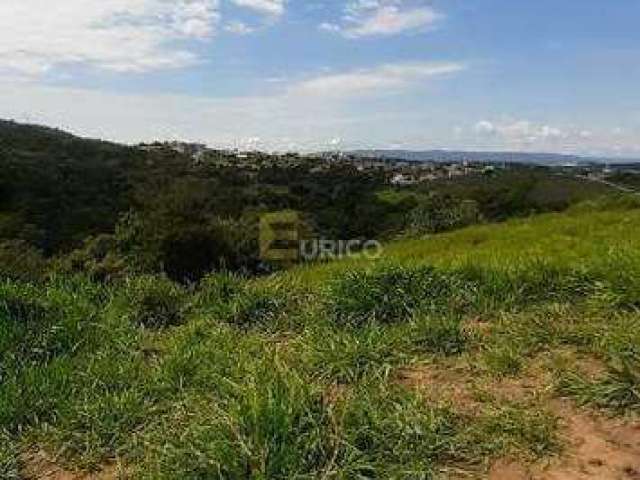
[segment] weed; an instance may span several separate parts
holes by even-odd
[[[493,346],[486,351],[484,355],[485,364],[492,373],[499,376],[512,376],[516,375],[522,370],[523,364],[522,353],[515,345],[508,344]]]
[[[18,459],[18,450],[14,440],[7,434],[0,431],[0,477],[4,480],[20,480],[21,476],[19,472]]]
[[[460,354],[466,347],[467,339],[462,329],[462,323],[460,318],[453,316],[447,316],[427,315],[425,316],[419,316],[417,320],[413,323],[410,329],[411,340],[413,344],[419,352],[423,352],[450,355]]]
[[[202,314],[223,318],[229,315],[229,311],[231,302],[243,293],[246,287],[246,282],[243,278],[231,273],[214,273],[206,276],[200,282],[192,303],[192,308]]]
[[[150,328],[162,328],[176,325],[184,321],[184,313],[183,309],[185,297],[185,293],[182,288],[167,278],[159,276],[142,276],[128,279],[124,287],[129,319],[132,323]]]
[[[350,271],[331,283],[328,294],[328,310],[338,324],[351,325],[362,325],[368,322],[378,322],[384,324],[396,323],[409,319],[418,308],[434,310],[440,310],[448,307],[452,308],[458,303],[464,303],[458,295],[462,294],[463,301],[466,290],[458,278],[452,274],[448,274],[430,266],[412,267],[384,266],[371,271]]]
[[[325,381],[344,383],[350,383],[358,381],[367,376],[376,376],[384,378],[388,373],[393,365],[398,364],[406,355],[406,338],[403,330],[392,330],[375,325],[370,325],[357,330],[349,329],[335,329],[330,326],[322,325],[309,332],[303,341],[309,374]]]
[[[590,380],[575,372],[568,372],[561,375],[558,385],[559,392],[574,398],[581,404],[591,404],[603,408],[619,411],[640,411],[640,358],[633,359],[620,359],[616,364],[612,364],[608,373],[605,378],[597,381]]]

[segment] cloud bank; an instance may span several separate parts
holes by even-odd
[[[210,41],[220,29],[221,17],[221,0],[2,0],[0,4],[0,74],[37,78],[57,67],[87,66],[93,68],[124,73],[136,73],[188,67],[202,61],[195,48],[196,44]],[[285,14],[285,0],[224,0],[234,5],[267,18],[271,22]],[[222,29],[226,32],[247,35],[256,29],[235,19],[229,19]]]
[[[399,90],[405,90],[410,87],[433,78],[454,74],[463,71],[466,67],[463,63],[447,62],[410,62],[408,63],[385,64],[374,68],[363,69],[347,72],[324,75],[308,79],[292,87],[292,91],[302,94],[328,96],[359,96],[380,93],[392,93]]]
[[[62,1],[34,0],[0,1],[0,70],[30,76],[40,75],[57,66],[79,64],[120,72],[137,72],[161,69],[185,67],[197,62],[197,56],[187,48],[177,45],[182,42],[206,40],[214,35],[220,18],[218,0],[174,0],[170,2],[162,0],[66,0]]]

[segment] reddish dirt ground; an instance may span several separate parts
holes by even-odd
[[[542,463],[531,465],[505,458],[496,460],[492,465],[488,474],[456,474],[448,478],[482,478],[490,480],[640,480],[640,420],[629,420],[609,418],[590,410],[580,409],[570,400],[553,399],[550,377],[534,362],[531,369],[518,378],[497,380],[481,385],[482,390],[489,393],[496,399],[524,402],[537,398],[549,402],[550,409],[558,417],[563,450],[561,454]],[[445,369],[432,365],[420,365],[401,370],[396,378],[399,383],[420,391],[430,400],[446,400],[464,412],[471,412],[480,406],[474,393],[474,380],[464,368]],[[596,359],[583,358],[579,360],[579,368],[590,376],[597,377],[604,370]]]
[[[605,480],[640,480],[640,421],[628,422],[602,417],[592,412],[580,411],[567,401],[555,401],[552,409],[560,417],[565,450],[560,456],[543,465],[526,466],[506,460],[497,461],[492,467],[489,474],[489,480],[586,480],[590,479]]]
[[[104,467],[100,472],[94,473],[87,473],[67,470],[61,467],[49,456],[41,450],[36,450],[23,455],[21,460],[23,466],[21,475],[24,480],[124,480],[126,477],[123,471],[115,465],[109,465]]]

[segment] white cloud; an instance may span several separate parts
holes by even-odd
[[[186,47],[178,47],[175,43],[187,40],[204,40],[214,35],[220,17],[218,0],[67,0],[61,1],[39,0],[4,0],[0,5],[0,71],[31,75],[41,74],[55,67],[71,64],[80,64],[115,71],[145,71],[159,69],[183,67],[198,62],[198,57]]]
[[[405,32],[425,30],[434,27],[444,16],[429,6],[411,5],[405,0],[352,0],[345,8],[344,14],[340,23],[325,22],[319,25],[319,29],[331,32],[339,33],[348,38],[356,38],[370,36],[389,36]]]
[[[388,64],[369,69],[362,69],[344,73],[328,74],[308,79],[292,87],[293,92],[311,95],[338,96],[365,95],[375,93],[387,93],[407,88],[431,78],[443,76],[460,72],[466,68],[465,64],[449,62],[436,63],[424,62]]]
[[[583,130],[579,132],[579,136],[584,139],[589,139],[593,137],[593,133],[591,131],[587,130]]]
[[[328,22],[322,22],[318,27],[320,30],[335,33],[339,33],[341,30],[340,26],[336,24]]]
[[[476,137],[472,148],[500,150],[542,151],[601,156],[613,155],[618,156],[637,156],[635,149],[635,134],[617,128],[591,129],[580,128],[573,125],[559,127],[544,123],[539,123],[528,120],[503,119],[499,121],[481,120],[474,125],[472,130]]]
[[[540,141],[553,141],[567,139],[570,135],[557,127],[544,124],[539,124],[526,120],[522,120],[506,121],[497,123],[486,120],[482,120],[475,124],[474,131],[481,136],[498,136],[509,142],[520,143],[534,143]]]
[[[255,32],[255,28],[246,24],[246,23],[239,21],[230,21],[224,26],[224,30],[230,33],[241,35],[247,35]]]
[[[485,120],[484,120],[477,122],[473,129],[477,132],[475,133],[484,134],[494,134],[496,130],[496,128],[493,123]]]
[[[285,0],[231,0],[235,5],[253,10],[259,13],[276,17],[283,15],[285,11]]]

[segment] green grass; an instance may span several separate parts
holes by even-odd
[[[596,381],[586,378],[582,374],[570,371],[562,373],[558,383],[558,390],[562,393],[572,396],[582,405],[591,405],[620,412],[631,411],[640,412],[640,357],[621,359],[609,366],[609,370],[603,378]]]
[[[494,395],[491,390],[502,381],[518,380],[536,367],[553,382],[540,386],[543,394],[568,396],[585,405],[624,414],[638,412],[640,332],[640,208],[627,200],[581,206],[567,212],[472,228],[427,238],[402,239],[386,245],[384,258],[374,261],[358,257],[328,264],[302,267],[261,279],[245,279],[231,275],[212,275],[191,291],[158,277],[133,278],[105,286],[80,278],[56,278],[43,285],[4,279],[0,284],[0,432],[0,478],[17,478],[19,450],[34,445],[58,455],[61,463],[94,471],[113,458],[125,464],[134,479],[432,478],[441,468],[482,469],[492,457],[508,454],[532,459],[561,450],[556,419],[541,400]],[[440,392],[433,398],[401,379],[406,368],[432,368],[444,373]],[[581,357],[606,366],[604,375],[593,377],[581,370]],[[446,395],[454,385],[470,389],[466,400]]]
[[[7,434],[0,432],[0,477],[4,480],[20,480],[18,460],[18,447],[14,440]]]

